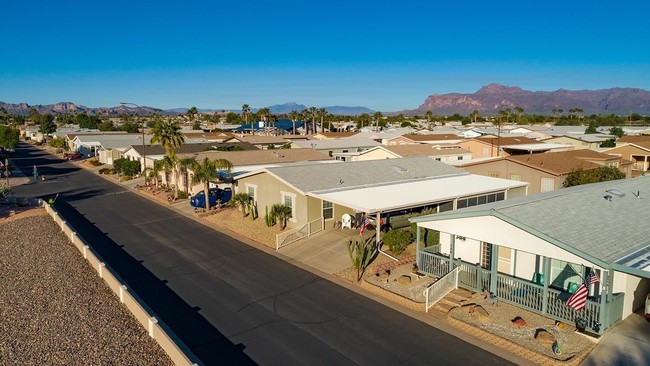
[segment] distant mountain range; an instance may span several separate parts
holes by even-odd
[[[632,113],[638,113],[642,115],[650,115],[650,91],[633,88],[615,88],[595,90],[584,90],[528,91],[515,86],[511,87],[498,84],[489,84],[476,92],[469,94],[455,93],[430,95],[418,108],[386,114],[422,115],[430,110],[436,115],[448,115],[455,114],[468,115],[476,109],[480,114],[495,115],[503,109],[523,108],[525,113],[551,115],[553,110],[561,110],[565,113],[577,108],[582,109],[582,114],[609,114],[626,115]],[[0,102],[0,106],[9,113],[27,115],[32,107],[42,114],[47,113],[56,114],[69,113],[73,114],[82,112],[115,116],[126,113],[139,113],[138,108],[124,106],[91,108],[68,102],[63,102],[51,105],[29,105],[25,103],[11,104]],[[373,114],[374,110],[364,107],[331,106],[325,107],[329,114],[344,115],[358,115],[364,113]],[[293,102],[268,106],[273,114],[286,114],[294,110],[299,112],[309,107]],[[189,108],[177,108],[165,110],[144,106],[139,109],[146,114],[156,113],[165,115],[184,114]],[[198,109],[203,113],[221,112],[222,109]],[[231,112],[241,113],[240,109]]]
[[[69,102],[61,102],[56,104],[46,105],[30,105],[26,103],[13,104],[0,102],[0,107],[4,108],[9,114],[27,115],[32,108],[36,109],[40,114],[72,114],[83,113],[115,116],[127,113],[159,114],[166,115],[185,114],[189,108],[176,108],[164,110],[157,108],[143,106],[139,109],[135,107],[129,106],[105,107],[91,108]],[[358,115],[364,113],[374,113],[375,111],[365,107],[330,106],[332,107],[325,107],[329,114],[346,115]],[[293,102],[268,106],[272,114],[287,114],[294,110],[299,112],[309,107]],[[224,109],[197,109],[201,113],[209,113],[220,112]],[[237,113],[241,113],[241,110],[225,110]],[[251,109],[253,113],[259,109]]]
[[[416,109],[402,111],[406,115],[423,114],[430,110],[436,115],[448,115],[457,113],[465,116],[476,110],[482,114],[496,115],[502,109],[524,108],[525,113],[532,113],[550,115],[553,109],[562,109],[566,114],[570,109],[582,108],[584,114],[611,114],[626,115],[631,113],[650,114],[650,92],[642,89],[628,88],[615,88],[595,90],[569,90],[561,89],[554,91],[527,91],[515,86],[511,87],[498,84],[490,84],[471,94],[452,93],[448,94],[435,94],[427,97],[423,104]]]

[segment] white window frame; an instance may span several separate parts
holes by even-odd
[[[291,205],[292,213],[291,218],[287,221],[293,222],[297,222],[296,215],[296,201],[297,195],[294,193],[282,191],[280,192],[281,200],[281,204],[285,205],[285,197],[291,197]]]
[[[255,184],[247,183],[245,184],[246,190],[245,194],[246,193],[250,195],[249,191],[252,187],[253,191],[253,202],[256,203],[257,203],[257,196],[258,198],[257,190],[258,186]]]
[[[522,181],[522,175],[520,174],[511,174],[510,176],[510,180],[517,181]]]
[[[553,178],[542,177],[540,181],[540,193],[554,191],[555,189],[555,179]],[[548,189],[549,185],[550,182],[552,189]]]
[[[330,221],[334,219],[334,203],[329,201],[323,200],[321,200],[321,213],[325,221]],[[332,215],[331,215],[332,217],[328,219],[326,218],[325,217],[324,210],[325,212],[325,202],[327,202],[331,204],[331,207],[327,209],[331,209]]]

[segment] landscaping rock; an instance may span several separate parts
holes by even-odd
[[[403,275],[398,278],[398,283],[402,285],[407,285],[411,283],[411,277],[408,275]]]
[[[546,330],[542,328],[540,328],[536,330],[535,335],[535,339],[539,342],[546,345],[551,346],[556,342],[556,337],[552,334]]]
[[[519,315],[511,320],[513,324],[514,325],[518,327],[523,327],[527,325],[526,321],[521,317]]]
[[[490,320],[490,316],[488,312],[480,305],[474,305],[469,307],[468,312],[470,316],[475,317],[482,323],[484,324],[489,322]]]

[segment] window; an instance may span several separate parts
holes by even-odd
[[[489,194],[473,197],[458,199],[457,204],[457,209],[468,207],[504,200],[505,198],[505,194],[506,193],[502,192],[495,193]]]
[[[500,173],[498,172],[489,172],[489,177],[496,178],[500,178]]]
[[[246,193],[250,196],[254,203],[255,201],[256,203],[256,197],[257,185],[249,184],[247,182],[246,187]]]
[[[551,259],[551,269],[549,285],[562,290],[567,290],[570,282],[572,282],[578,285],[582,283],[582,279],[581,274],[584,273],[584,269],[582,265],[570,263],[565,261],[555,259]]]
[[[326,220],[332,219],[333,217],[333,203],[328,201],[323,200],[322,202],[323,206],[323,218]]]
[[[552,191],[554,190],[554,186],[555,180],[552,178],[541,178],[541,187],[540,191],[543,192],[547,192]]]
[[[295,194],[287,192],[281,192],[281,203],[288,207],[291,207],[291,213],[289,221],[293,222],[297,222],[297,219],[295,218],[296,214],[295,202],[296,196]]]
[[[481,255],[481,266],[485,269],[491,269],[491,258],[492,244],[484,242],[482,242]]]
[[[511,174],[510,179],[516,181],[520,181],[522,180],[522,176],[519,174]]]
[[[462,159],[463,161],[463,156],[459,156],[457,160],[461,161]]]

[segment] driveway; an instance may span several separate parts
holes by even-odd
[[[605,366],[618,365],[622,366],[627,365],[650,365],[650,323],[644,318],[643,309],[630,316],[618,324],[603,337],[595,348],[583,362],[581,366]]]

